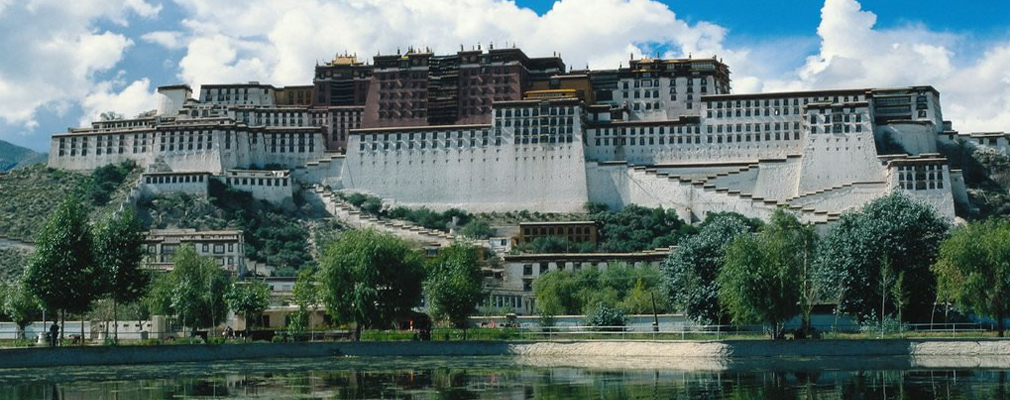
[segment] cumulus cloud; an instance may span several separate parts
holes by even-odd
[[[1004,38],[1002,42],[989,44],[990,50],[973,57],[968,49],[973,39],[967,34],[934,31],[922,24],[911,24],[894,28],[882,29],[876,27],[876,14],[866,10],[856,0],[826,0],[821,11],[821,22],[817,31],[820,41],[819,49],[799,67],[792,78],[766,80],[762,85],[764,90],[792,90],[822,88],[851,88],[917,85],[932,85],[940,90],[944,117],[954,122],[955,128],[963,131],[1010,130],[1010,53],[1010,39]]]
[[[118,92],[114,89],[117,83],[111,82],[103,82],[97,85],[96,90],[84,98],[81,102],[84,113],[80,120],[80,126],[89,126],[91,121],[99,120],[101,112],[112,111],[122,114],[129,119],[143,112],[156,109],[158,93],[151,86],[150,79],[144,78],[131,83]]]
[[[141,36],[141,39],[146,42],[158,44],[168,49],[175,50],[185,47],[183,33],[179,31],[152,31],[154,32],[149,32]]]
[[[212,2],[205,0],[175,0],[189,15],[184,24],[192,38],[186,46],[187,54],[180,63],[180,79],[194,85],[209,82],[269,81],[278,84],[303,84],[312,80],[314,63],[331,59],[334,53],[348,51],[366,59],[378,52],[389,54],[412,47],[419,48],[429,47],[439,53],[455,52],[461,44],[467,49],[480,43],[485,49],[492,43],[497,47],[517,45],[532,56],[548,56],[558,51],[572,67],[615,68],[626,63],[630,55],[653,55],[656,49],[663,49],[679,56],[710,57],[717,54],[729,61],[746,63],[750,56],[747,51],[733,51],[722,46],[727,31],[720,26],[703,22],[690,24],[678,18],[668,6],[653,0],[560,0],[541,16],[510,1],[490,0],[321,1],[278,2],[267,0]]]
[[[21,2],[2,2],[0,28],[4,33],[0,38],[0,102],[0,117],[5,123],[32,129],[38,125],[35,117],[37,109],[45,107],[61,114],[96,90],[99,84],[95,78],[96,74],[109,70],[121,60],[125,51],[135,43],[120,33],[95,29],[95,23],[103,20],[126,26],[128,16],[154,17],[160,10],[160,6],[153,6],[141,0],[77,0],[73,1],[53,0],[28,0]]]

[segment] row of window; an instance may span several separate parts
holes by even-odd
[[[553,125],[570,125],[574,124],[574,117],[570,116],[566,117],[549,117],[545,116],[540,118],[534,119],[531,118],[514,120],[512,119],[496,119],[495,124],[498,127],[511,127],[513,124],[517,127],[531,127]]]
[[[790,105],[797,106],[801,104],[806,105],[810,103],[828,102],[835,103],[852,101],[857,102],[862,100],[864,96],[858,95],[833,96],[811,97],[784,99],[765,99],[761,100],[755,99],[751,100],[747,99],[707,102],[705,106],[709,109],[762,107],[779,106],[786,106]]]
[[[449,139],[441,140],[433,139],[432,141],[422,140],[418,142],[412,141],[403,142],[399,141],[391,142],[387,141],[383,142],[361,142],[359,145],[359,151],[372,150],[370,151],[387,150],[400,150],[404,149],[411,150],[415,148],[424,149],[428,148],[435,149],[439,148],[440,142],[444,148],[452,148],[454,145],[459,148],[466,147],[488,146],[491,142],[491,138],[485,137],[481,138],[459,139]],[[493,141],[495,146],[499,146],[503,143],[501,137],[495,137]]]
[[[522,108],[499,108],[495,110],[495,116],[499,118],[503,117],[507,118],[518,117],[534,117],[544,115],[576,115],[577,113],[574,107],[548,107]]]
[[[648,137],[617,137],[612,140],[608,137],[595,139],[595,146],[611,146],[637,145],[696,144],[702,144],[702,136],[682,136],[668,137],[662,136],[656,137],[650,136]],[[722,134],[704,136],[706,143],[762,142],[762,136],[764,141],[781,140],[800,140],[801,136],[800,132],[767,132],[763,136],[759,133],[751,134],[721,135]]]
[[[206,180],[204,175],[159,175],[155,176],[145,176],[145,184],[164,184],[187,183],[204,183]]]
[[[657,133],[661,135],[668,134],[688,134],[692,133],[701,134],[701,129],[699,125],[680,125],[676,126],[667,126],[631,127],[607,128],[589,129],[588,132],[592,137],[597,134],[601,136],[620,136],[640,134],[642,135],[649,134],[653,134]]]
[[[259,178],[237,178],[228,177],[226,179],[226,183],[231,186],[247,186],[288,187],[288,178],[273,177]]]
[[[826,124],[822,127],[816,126],[811,126],[809,131],[813,134],[824,133],[851,133],[853,132],[858,133],[862,132],[863,124],[850,124],[837,123],[833,124]]]
[[[753,127],[753,132],[763,132],[790,130],[790,122],[768,122],[766,123],[747,123],[729,124],[707,125],[706,128],[707,133],[731,133],[735,132],[739,133],[744,132],[751,132]],[[801,130],[801,126],[800,122],[791,122],[792,130]],[[762,125],[764,129],[762,131]]]
[[[496,308],[521,308],[523,303],[522,296],[510,295],[491,295],[485,302],[485,306],[490,306]]]

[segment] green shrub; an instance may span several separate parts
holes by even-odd
[[[587,325],[599,327],[623,327],[627,322],[627,318],[622,310],[618,308],[612,308],[603,303],[599,303],[591,315],[588,316],[585,322]]]

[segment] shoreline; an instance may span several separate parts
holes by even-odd
[[[898,357],[906,359],[898,364],[928,368],[957,367],[978,367],[1010,365],[1010,340],[996,339],[875,339],[871,340],[824,340],[778,341],[741,340],[715,341],[622,341],[616,340],[528,342],[482,341],[454,342],[335,342],[166,345],[142,346],[138,345],[0,349],[0,369],[66,366],[131,365],[281,358],[317,358],[351,356],[365,357],[480,356],[513,356],[534,364],[579,363],[578,359],[589,360],[585,365],[597,365],[605,359],[615,366],[632,364],[638,359],[651,361],[647,365],[675,369],[686,368],[720,370],[744,366],[756,359],[785,360],[792,358],[875,357]]]

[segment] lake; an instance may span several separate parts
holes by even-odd
[[[290,359],[111,367],[62,367],[47,369],[0,369],[0,399],[159,399],[182,398],[289,399],[686,399],[1009,399],[1005,369],[912,368],[900,358],[832,358],[817,360],[761,359],[727,362],[719,360],[580,359],[574,360],[498,356],[397,358],[339,357],[323,359]]]

